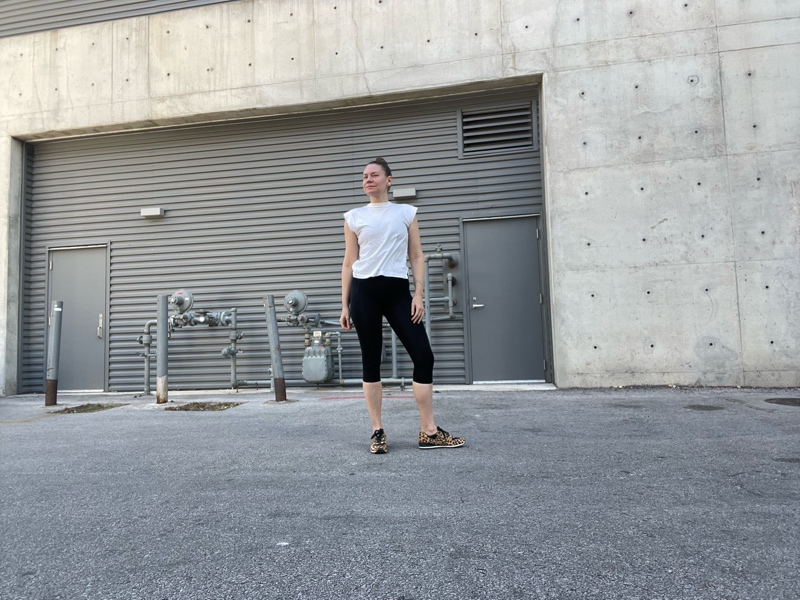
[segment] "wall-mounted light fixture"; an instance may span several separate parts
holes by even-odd
[[[417,193],[415,188],[410,187],[408,188],[393,188],[392,192],[394,200],[408,200],[413,199],[417,197]]]
[[[141,208],[140,214],[142,217],[149,218],[163,217],[165,213],[164,209],[161,207],[149,207],[147,208]]]

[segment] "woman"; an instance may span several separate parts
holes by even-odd
[[[381,317],[385,317],[408,352],[414,364],[413,390],[420,416],[419,449],[463,447],[465,439],[454,437],[436,425],[432,410],[432,375],[434,358],[422,320],[424,315],[423,300],[424,261],[416,216],[416,207],[388,202],[388,192],[392,182],[391,169],[384,159],[378,157],[363,170],[362,187],[370,199],[370,204],[345,212],[345,253],[342,269],[342,311],[339,324],[347,331],[355,326],[362,353],[364,395],[372,424],[370,451],[374,454],[386,453],[388,449],[385,432],[381,421],[382,393],[380,366],[383,343]],[[414,297],[410,296],[406,258],[410,259],[415,285]]]

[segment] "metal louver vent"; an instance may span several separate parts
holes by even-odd
[[[531,150],[537,148],[537,137],[533,117],[533,102],[527,102],[519,104],[459,111],[459,158],[483,155]]]

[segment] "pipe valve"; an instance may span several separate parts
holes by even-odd
[[[304,292],[297,290],[293,290],[286,295],[284,301],[284,305],[291,315],[297,316],[304,312],[308,305],[308,298]]]
[[[193,302],[193,297],[192,293],[186,290],[178,290],[172,294],[169,299],[169,303],[177,313],[184,313],[191,309]]]

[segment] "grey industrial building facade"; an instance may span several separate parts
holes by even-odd
[[[560,387],[643,385],[796,386],[800,383],[800,230],[796,189],[800,174],[800,76],[797,2],[721,0],[686,2],[559,2],[555,0],[358,0],[299,2],[292,0],[10,0],[0,3],[0,367],[0,396],[43,389],[48,309],[57,298],[65,301],[61,389],[141,390],[145,349],[136,341],[156,312],[155,296],[186,288],[196,295],[195,309],[237,311],[244,336],[239,342],[238,379],[265,380],[270,366],[263,301],[297,289],[309,295],[308,315],[338,317],[343,212],[365,200],[358,179],[365,162],[382,154],[395,168],[397,201],[418,205],[424,252],[454,254],[456,262],[429,261],[437,383],[544,380]],[[201,326],[177,330],[170,341],[170,386],[186,390],[229,386],[228,331]],[[282,326],[288,380],[300,381],[301,330]],[[357,382],[360,362],[354,334],[342,334],[344,377]],[[453,316],[442,301],[447,277],[455,281]],[[410,365],[401,350],[398,376],[408,378]]]
[[[267,379],[270,360],[263,301],[267,293],[280,299],[293,288],[309,294],[309,312],[336,321],[340,307],[340,269],[343,252],[342,212],[365,202],[359,176],[364,163],[380,154],[392,162],[396,188],[414,188],[425,252],[440,250],[458,255],[455,319],[433,321],[431,338],[437,358],[435,380],[454,384],[475,381],[470,359],[467,275],[470,260],[462,241],[464,222],[499,219],[500,228],[518,218],[531,218],[542,232],[542,176],[537,132],[538,88],[532,87],[518,91],[305,115],[36,143],[29,144],[23,316],[22,392],[42,391],[48,303],[67,295],[80,300],[65,309],[65,315],[87,321],[88,337],[68,336],[61,342],[73,375],[67,385],[79,389],[142,390],[142,348],[136,341],[148,320],[155,318],[155,295],[182,288],[194,292],[196,308],[238,310],[243,339],[237,368],[242,379]],[[188,390],[229,386],[230,366],[219,352],[227,343],[227,330],[196,327],[177,331],[170,342],[171,385]],[[518,313],[512,301],[496,306],[494,329],[532,330],[509,340],[500,334],[490,355],[501,358],[506,348],[525,355],[531,367],[513,378],[545,380],[543,309],[537,294],[521,299],[526,312]],[[538,245],[529,257],[501,254],[503,237],[473,251],[492,258],[509,279],[503,294],[523,294],[533,278],[538,293],[544,274]],[[289,379],[299,379],[302,330],[283,330],[284,361]],[[354,334],[343,336],[345,377],[358,377],[361,364]],[[430,262],[432,295],[443,295],[442,261]],[[399,375],[410,378],[410,364],[402,352]],[[163,217],[142,218],[142,209],[157,208]],[[434,304],[432,314],[442,318],[448,307]],[[507,379],[500,371],[482,377]],[[480,347],[493,343],[484,336]]]

